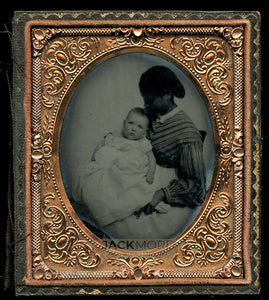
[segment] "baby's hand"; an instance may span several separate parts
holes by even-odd
[[[147,183],[152,184],[154,180],[154,174],[153,173],[149,173],[146,175],[146,179]]]

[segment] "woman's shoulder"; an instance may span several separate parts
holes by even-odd
[[[180,125],[181,128],[186,128],[186,127],[195,131],[199,131],[198,130],[194,122],[193,121],[185,111],[181,110],[179,110],[177,114],[176,114],[169,120],[168,121],[171,125],[173,124],[177,126],[178,125]]]
[[[152,144],[155,148],[159,147],[163,149],[167,147],[172,148],[176,145],[186,143],[197,142],[201,141],[201,135],[194,123],[190,118],[183,110],[179,110],[178,112],[160,124],[156,124],[156,126],[154,126],[152,134],[150,135]]]
[[[196,129],[196,127],[194,123],[191,119],[184,111],[180,109],[174,114],[168,118],[164,119],[166,120],[161,122],[156,122],[153,127],[156,131],[160,131],[169,129],[178,128],[178,129],[191,128]]]
[[[182,134],[183,132],[187,133],[188,132],[187,136],[188,135],[193,138],[189,139],[195,141],[200,141],[201,139],[201,133],[198,129],[193,121],[188,115],[187,113],[186,113],[182,110],[180,110],[176,116],[175,116],[178,123],[179,125],[180,123],[180,127],[182,130]]]
[[[170,118],[171,119],[173,120],[177,120],[183,122],[190,122],[194,123],[193,122],[186,112],[184,110],[180,109],[175,115]]]

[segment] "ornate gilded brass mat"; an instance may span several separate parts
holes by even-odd
[[[194,294],[259,293],[259,287],[260,137],[260,50],[259,13],[245,12],[121,11],[117,12],[69,11],[63,12],[16,12],[14,19],[14,58],[16,62],[14,75],[15,201],[18,241],[16,252],[16,289],[18,295],[139,294]],[[134,126],[130,135],[128,129]]]

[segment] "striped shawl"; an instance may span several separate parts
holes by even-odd
[[[179,180],[173,180],[163,191],[165,195],[165,202],[173,206],[178,206],[182,207],[187,206],[192,208],[195,207],[203,202],[205,195],[205,179],[203,157],[203,144],[200,132],[195,126],[188,116],[181,110],[163,122],[153,122],[152,127],[149,133],[149,138],[152,144],[154,154],[157,162],[160,166],[170,168],[175,168]]]

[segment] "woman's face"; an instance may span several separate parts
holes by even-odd
[[[170,107],[173,103],[172,96],[169,94],[161,96],[145,96],[144,99],[144,105],[146,110],[149,115],[155,116],[159,114],[161,115],[166,113]]]

